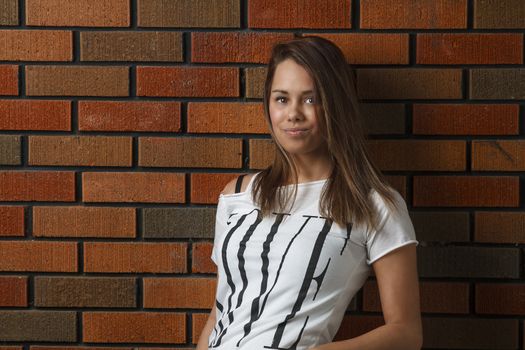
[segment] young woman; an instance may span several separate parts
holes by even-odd
[[[328,40],[313,35],[278,44],[273,48],[265,83],[264,100],[265,117],[276,148],[273,163],[262,171],[237,178],[228,183],[219,196],[212,259],[219,269],[215,304],[200,337],[197,349],[244,350],[285,349],[409,350],[422,348],[422,336],[416,256],[417,241],[405,202],[398,192],[387,185],[380,171],[373,165],[366,151],[353,73],[339,48]],[[368,277],[372,267],[376,276],[385,324],[365,334],[348,340],[332,342],[349,303]]]

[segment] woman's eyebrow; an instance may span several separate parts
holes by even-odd
[[[274,92],[278,92],[286,94],[288,94],[288,92],[284,90],[276,89],[271,91]],[[312,93],[315,91],[311,90],[306,90],[301,93],[303,94]]]

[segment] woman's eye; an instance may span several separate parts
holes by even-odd
[[[311,100],[312,105],[314,102],[314,98],[313,97],[309,97],[305,100]]]
[[[275,100],[278,102],[280,102],[281,99],[285,99],[285,97],[277,97]]]

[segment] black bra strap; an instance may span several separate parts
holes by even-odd
[[[241,188],[242,181],[244,177],[247,174],[243,174],[238,177],[236,182],[235,193],[239,193]]]

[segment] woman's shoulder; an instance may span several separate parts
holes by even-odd
[[[237,191],[235,191],[237,183],[239,177],[235,177],[225,185],[221,193],[221,194],[226,195],[235,193]],[[247,188],[248,184],[252,181],[252,177],[256,175],[256,173],[245,173],[243,177],[241,182],[241,186],[239,192],[244,192]]]

